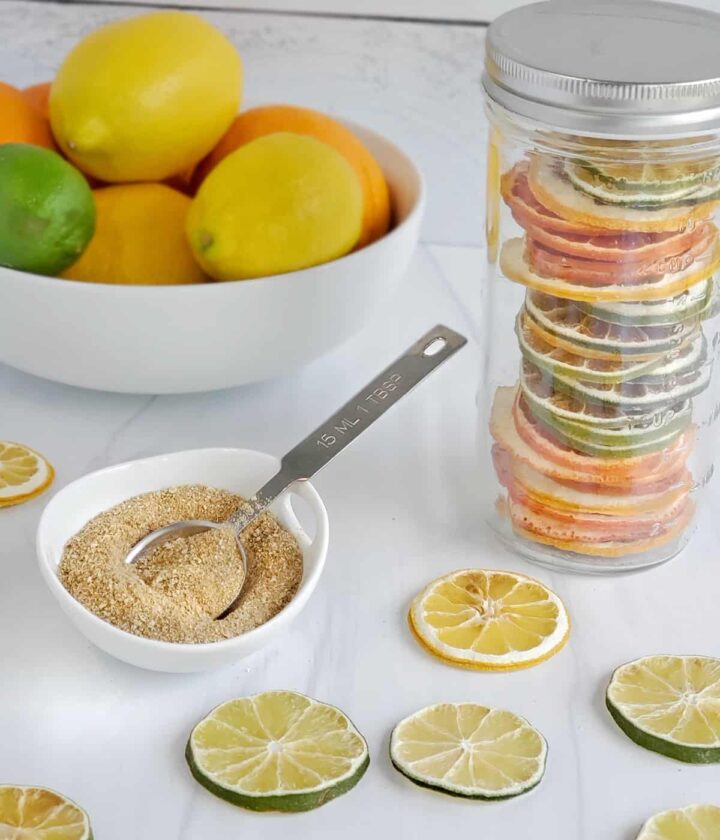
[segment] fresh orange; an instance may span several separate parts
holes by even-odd
[[[31,105],[22,92],[6,83],[0,82],[0,143],[25,143],[53,149],[54,144],[48,120],[39,113],[35,106]]]
[[[217,164],[237,148],[268,134],[279,132],[287,132],[309,136],[326,143],[341,153],[352,166],[361,182],[364,198],[363,228],[357,247],[362,247],[380,238],[388,231],[391,221],[391,209],[389,189],[381,167],[367,148],[352,131],[334,119],[322,113],[311,109],[285,105],[271,105],[248,110],[238,116],[210,155],[200,164],[195,179],[196,188]]]
[[[31,104],[49,121],[49,99],[52,82],[48,81],[25,88],[21,92],[25,99]]]
[[[186,219],[191,202],[189,197],[163,184],[155,183],[141,183],[108,186],[93,191],[97,215],[95,235],[79,260],[60,275],[66,279],[111,284],[136,285],[166,285],[200,283],[207,279],[199,265],[194,260],[185,232]]]

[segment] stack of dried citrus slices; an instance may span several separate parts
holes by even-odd
[[[501,194],[525,236],[505,242],[499,264],[506,278],[526,286],[525,300],[514,325],[522,358],[518,385],[496,392],[491,421],[496,471],[507,492],[507,506],[515,531],[536,542],[577,554],[618,557],[642,553],[670,543],[682,534],[692,517],[692,477],[686,463],[694,440],[693,400],[709,386],[712,358],[701,323],[717,310],[714,273],[720,264],[718,230],[710,219],[720,197],[719,161],[706,160],[675,166],[632,160],[629,146],[626,163],[570,161],[534,152],[502,176]]]

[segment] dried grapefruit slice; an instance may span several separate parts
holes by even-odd
[[[550,248],[528,236],[527,245],[527,259],[533,270],[540,275],[584,286],[606,287],[610,285],[639,285],[655,281],[669,274],[676,274],[686,270],[698,259],[702,257],[717,238],[717,230],[714,225],[703,224],[704,234],[686,250],[677,254],[670,254],[648,260],[628,262],[610,262],[599,260],[589,255],[570,255],[563,251]]]
[[[20,504],[38,496],[50,486],[54,478],[54,470],[47,460],[37,452],[22,444],[4,441],[0,441],[0,507]]]
[[[604,287],[586,286],[551,277],[544,277],[534,271],[527,261],[524,240],[520,238],[513,238],[506,241],[502,248],[500,258],[500,268],[506,278],[535,290],[558,297],[577,301],[604,302],[662,300],[675,296],[708,279],[720,265],[720,248],[715,242],[704,255],[684,271],[668,275],[659,280],[630,286],[609,285]]]
[[[661,547],[680,537],[692,520],[694,513],[694,506],[691,501],[677,519],[661,533],[656,536],[640,540],[596,542],[582,539],[564,539],[548,534],[546,522],[539,526],[521,519],[512,519],[513,528],[518,535],[530,541],[540,543],[561,550],[583,555],[602,557],[621,557],[648,552]]]
[[[607,234],[583,234],[554,232],[527,221],[523,226],[529,237],[547,248],[572,256],[605,262],[628,264],[649,262],[685,252],[704,236],[705,231],[704,223],[689,226],[682,231],[658,232],[636,232],[630,231]]]
[[[609,231],[605,228],[576,222],[559,216],[539,202],[530,189],[527,178],[528,161],[521,161],[503,175],[501,181],[501,193],[513,216],[520,226],[524,228],[534,225],[548,231],[569,235],[589,236],[608,235]],[[625,232],[619,229],[616,234],[622,237]]]
[[[559,548],[574,547],[567,550],[604,556],[608,546],[615,553],[620,545],[631,547],[626,553],[636,553],[655,547],[670,538],[668,534],[677,535],[678,529],[686,526],[692,516],[694,503],[689,499],[684,499],[667,512],[671,518],[662,521],[651,514],[646,518],[601,516],[594,521],[586,514],[578,514],[572,520],[559,518],[549,509],[539,512],[511,497],[509,501],[509,511],[513,526],[536,539]],[[579,545],[585,547],[585,552],[578,549]],[[608,556],[619,556],[614,553]]]
[[[633,494],[624,495],[586,491],[553,480],[526,464],[515,462],[512,466],[512,480],[524,495],[543,505],[553,509],[623,517],[650,512],[656,512],[661,515],[670,511],[683,499],[687,496],[692,487],[692,480],[688,471],[680,482],[664,491],[645,495]]]
[[[642,513],[655,513],[660,518],[672,519],[673,510],[677,514],[677,505],[685,498],[692,488],[692,478],[689,472],[685,473],[683,479],[669,488],[658,493],[638,494],[600,493],[579,489],[569,484],[562,484],[539,472],[528,464],[516,462],[511,466],[513,487],[521,491],[523,495],[548,508],[579,513],[591,513],[606,516],[636,516]]]
[[[708,201],[691,208],[684,206],[665,207],[656,209],[640,209],[599,203],[590,196],[576,189],[560,170],[558,160],[545,155],[532,155],[528,170],[528,185],[535,198],[545,207],[562,217],[578,223],[617,230],[648,231],[671,231],[682,230],[693,220],[707,219],[714,211],[718,201]]]
[[[509,503],[516,506],[514,514],[516,520],[533,520],[537,526],[547,527],[547,533],[558,539],[570,540],[577,539],[588,542],[623,541],[646,539],[656,535],[659,529],[668,526],[682,513],[689,500],[684,497],[662,511],[652,511],[629,516],[611,516],[578,511],[567,511],[551,508],[519,493],[513,493]]]

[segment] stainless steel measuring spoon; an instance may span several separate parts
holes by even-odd
[[[234,610],[238,603],[247,574],[248,561],[240,536],[246,527],[265,511],[294,482],[308,480],[345,448],[428,375],[465,345],[468,341],[465,337],[442,325],[437,325],[409,348],[407,352],[390,365],[317,429],[282,458],[280,471],[223,523],[200,520],[188,520],[171,524],[150,533],[133,547],[125,559],[128,564],[134,563],[162,544],[211,529],[229,528],[233,531],[245,569],[245,573],[237,596],[217,618],[224,618]]]

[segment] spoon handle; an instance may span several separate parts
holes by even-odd
[[[291,483],[309,479],[344,449],[427,376],[466,344],[467,338],[444,326],[438,324],[361,390],[340,409],[293,449],[282,459],[280,471],[266,483],[251,500],[229,518],[228,523],[239,533],[257,516],[265,510]]]

